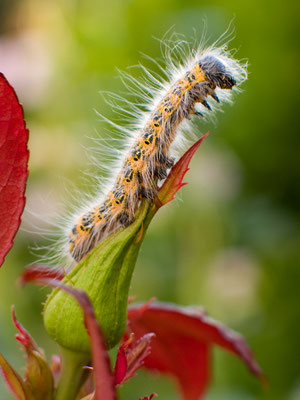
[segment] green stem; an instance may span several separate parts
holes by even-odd
[[[90,355],[85,353],[75,352],[61,347],[62,370],[58,386],[56,393],[55,400],[74,400],[80,389],[83,383],[83,379],[86,371],[82,368],[89,363]]]

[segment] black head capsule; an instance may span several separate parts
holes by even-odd
[[[232,89],[232,87],[236,85],[236,81],[233,77],[232,74],[227,71],[225,65],[218,58],[209,55],[203,58],[199,63],[200,66],[204,72],[208,80],[212,82],[216,86],[222,89]]]

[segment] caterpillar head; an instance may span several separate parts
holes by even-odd
[[[222,89],[232,89],[233,86],[236,85],[236,81],[233,77],[232,74],[227,71],[225,66],[221,60],[216,57],[211,55],[208,55],[200,60],[199,64],[201,68],[204,72],[208,80],[214,85]]]

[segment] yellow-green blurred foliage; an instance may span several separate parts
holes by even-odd
[[[153,0],[0,0],[0,68],[14,86],[24,107],[30,134],[30,176],[27,188],[27,210],[24,214],[22,228],[15,240],[15,244],[0,272],[0,349],[13,365],[21,370],[24,360],[20,357],[10,316],[10,305],[15,303],[17,316],[48,354],[58,351],[44,331],[40,314],[47,291],[31,285],[21,290],[15,281],[25,265],[36,259],[28,247],[47,243],[38,231],[45,228],[44,222],[63,212],[64,203],[73,202],[71,192],[79,199],[74,187],[83,192],[94,189],[85,173],[90,161],[88,148],[102,145],[87,138],[107,135],[94,110],[98,110],[110,118],[116,118],[98,91],[126,92],[116,71],[143,61],[142,52],[159,59],[160,43],[152,37],[161,38],[170,27],[190,38],[194,27],[200,39],[205,21],[211,42],[224,32],[233,18],[236,34],[230,46],[238,49],[237,57],[249,59],[249,79],[233,105],[224,107],[216,125],[201,121],[195,125],[198,136],[210,129],[211,134],[199,149],[186,180],[191,184],[183,189],[178,199],[160,211],[149,230],[138,261],[131,291],[140,302],[154,296],[160,300],[204,306],[212,316],[239,331],[247,338],[270,381],[270,389],[264,392],[260,385],[233,356],[218,350],[214,351],[213,380],[207,398],[211,400],[238,399],[286,399],[295,400],[300,398],[300,291],[299,174],[298,93],[297,89],[299,60],[297,30],[299,10],[295,2],[248,0]],[[165,400],[176,398],[170,382],[141,373],[121,389],[121,398],[134,399],[155,391]],[[0,399],[12,398],[0,380]]]

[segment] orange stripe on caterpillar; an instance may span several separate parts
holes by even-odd
[[[219,53],[209,52],[201,57],[173,84],[165,92],[149,117],[144,127],[138,134],[132,146],[126,155],[121,169],[111,190],[106,196],[102,203],[80,217],[70,233],[69,240],[69,250],[74,259],[78,261],[92,249],[100,240],[120,226],[126,226],[134,221],[134,216],[142,198],[154,199],[157,193],[157,181],[166,178],[168,171],[173,166],[173,159],[170,155],[170,147],[176,136],[176,132],[179,125],[183,120],[194,114],[203,116],[200,112],[195,109],[198,103],[209,109],[211,108],[207,101],[208,96],[219,102],[216,90],[231,89],[236,85],[236,80],[230,67],[235,61],[219,49]]]

